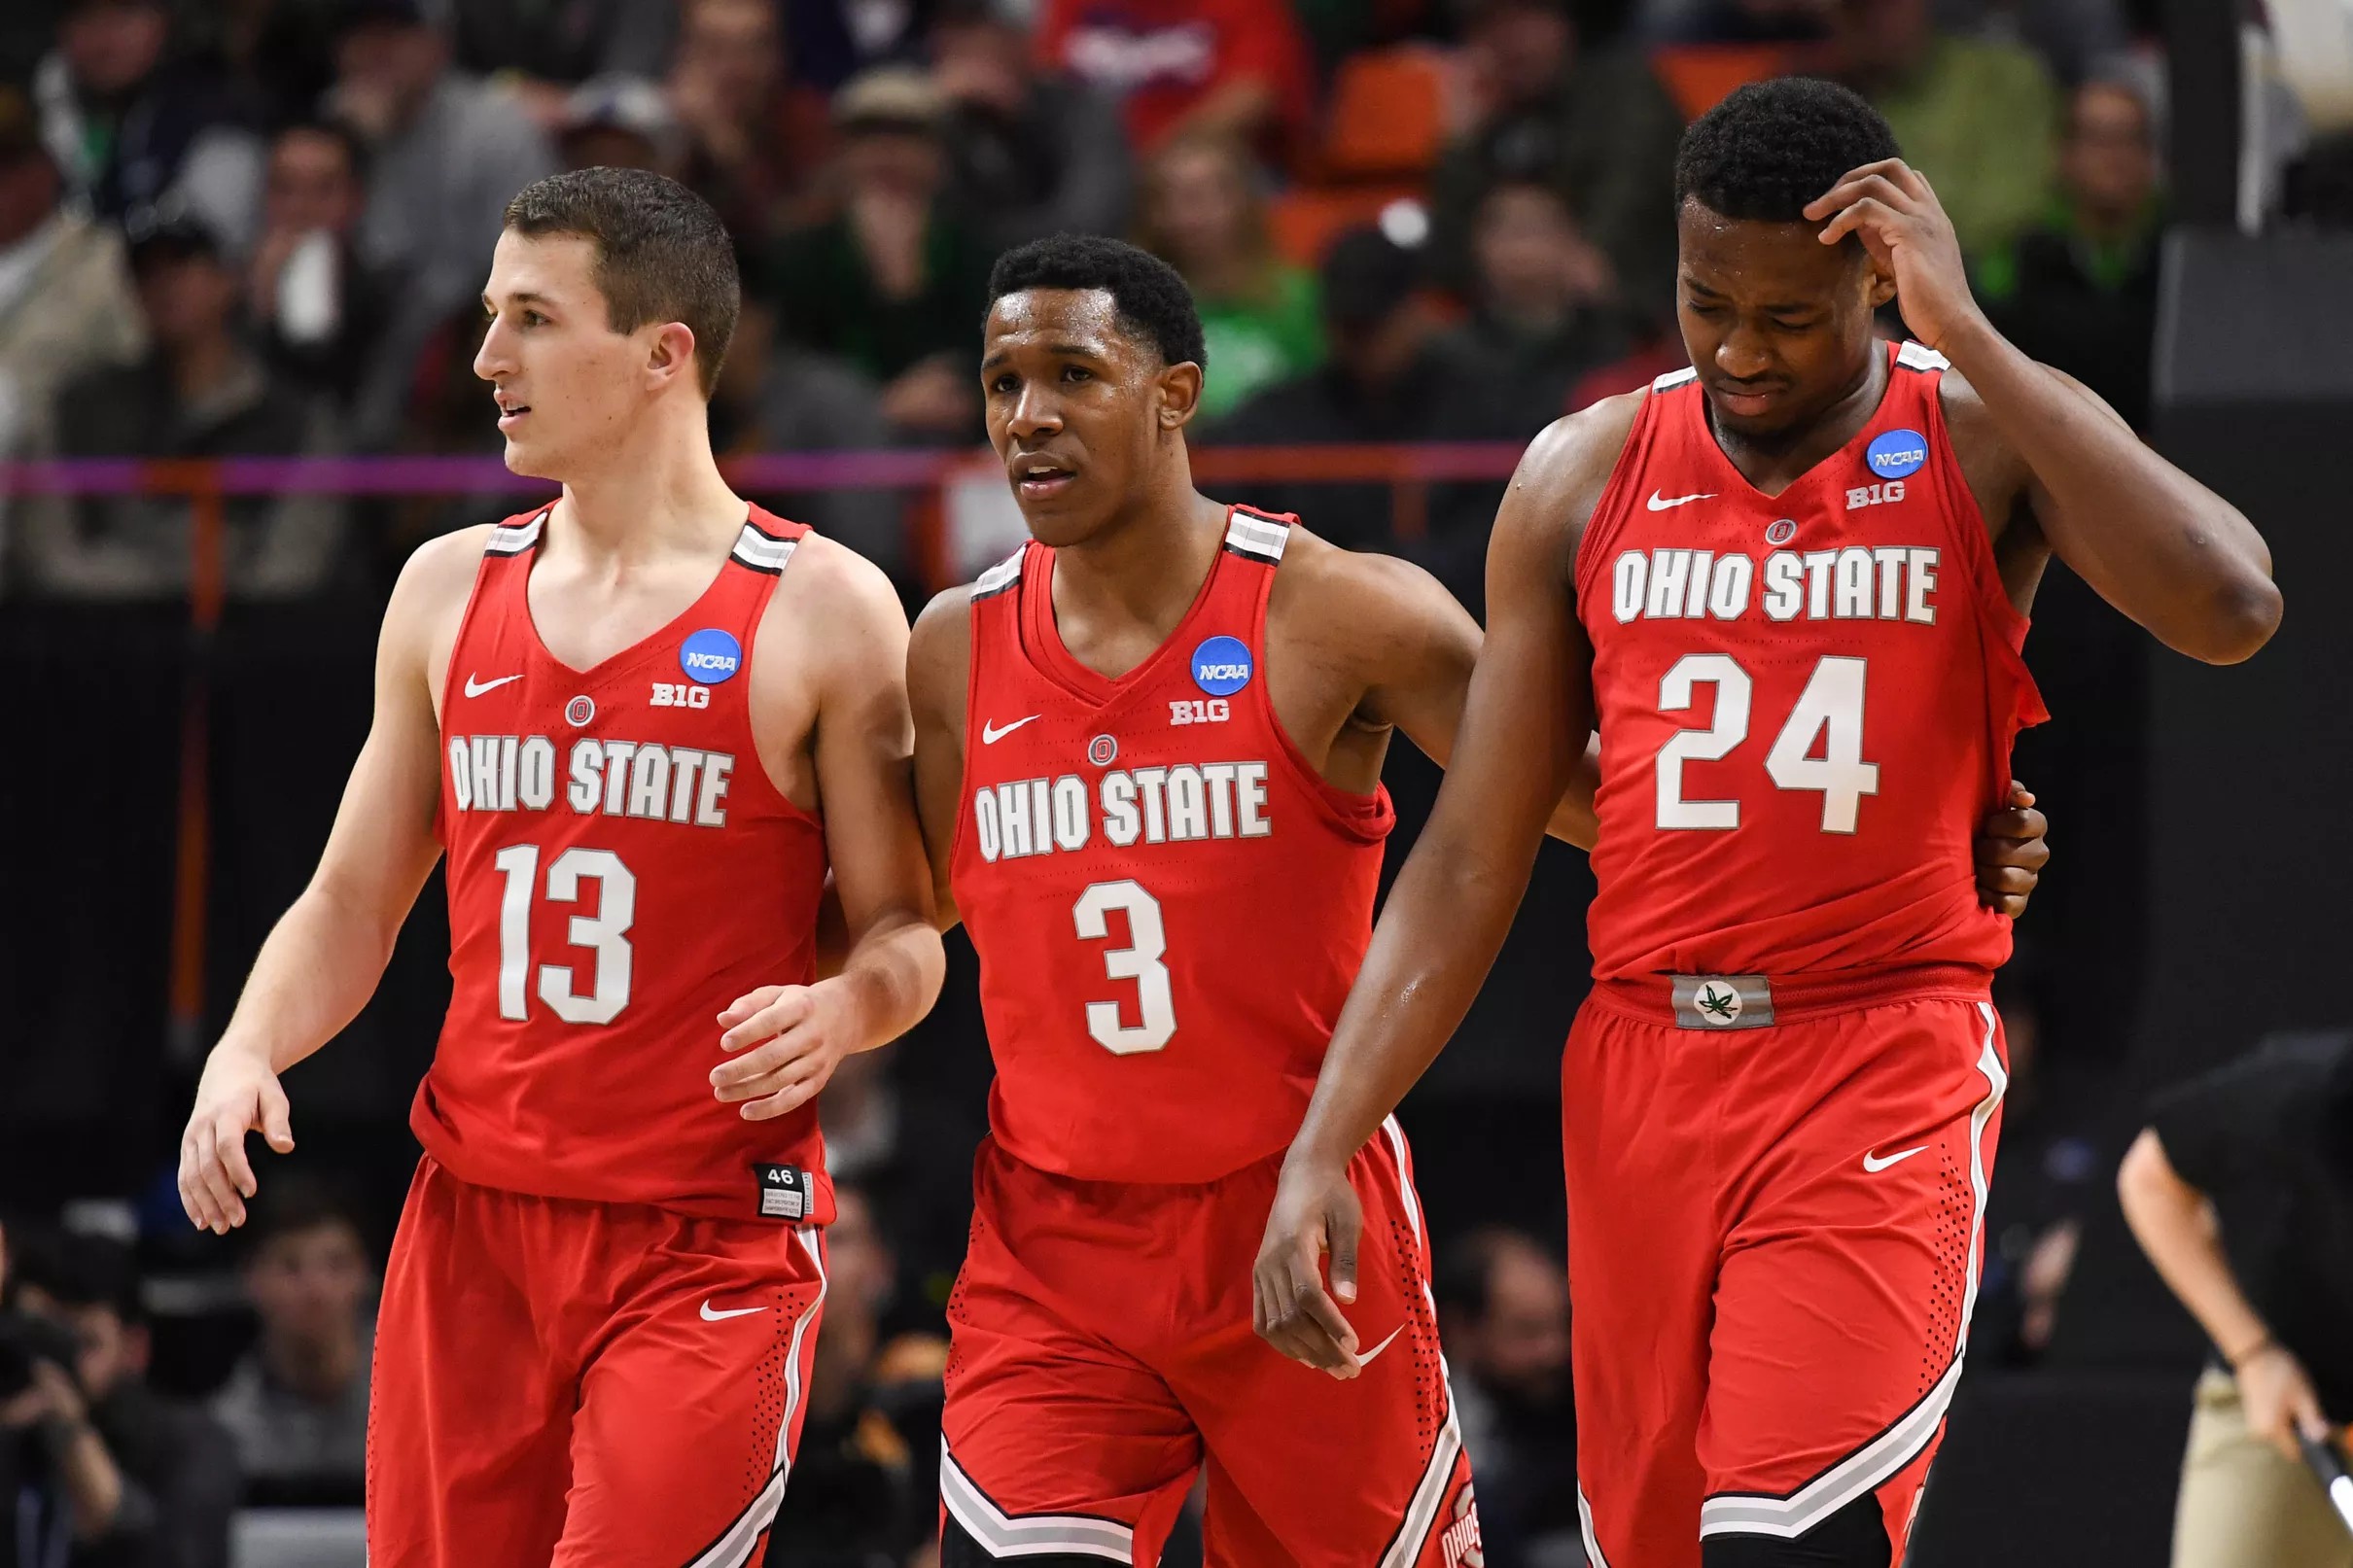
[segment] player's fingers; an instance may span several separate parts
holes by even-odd
[[[1980,891],[1996,896],[2023,896],[2033,892],[2037,879],[2032,871],[2013,866],[1991,866],[1981,869],[1979,881]]]
[[[1883,229],[1892,226],[1898,216],[1897,212],[1884,202],[1866,195],[1847,204],[1833,217],[1820,235],[1823,244],[1835,244],[1848,235],[1870,229]]]
[[[200,1138],[197,1178],[210,1203],[209,1228],[222,1235],[234,1224],[240,1208],[220,1149],[220,1129],[217,1121],[208,1120]]]
[[[715,1067],[710,1075],[716,1093],[723,1102],[750,1098],[761,1092],[759,1084],[806,1060],[819,1042],[815,1031],[794,1028]]]
[[[1355,1376],[1361,1369],[1354,1356],[1357,1337],[1332,1298],[1317,1279],[1303,1280],[1295,1305],[1302,1319],[1301,1330],[1308,1342],[1319,1355],[1317,1364],[1344,1378]]]
[[[266,1140],[273,1149],[281,1154],[291,1152],[296,1144],[291,1129],[291,1113],[289,1100],[282,1088],[273,1081],[265,1084],[262,1092],[262,1113],[263,1130]]]
[[[782,993],[728,1028],[721,1038],[721,1050],[732,1053],[781,1034],[809,1016],[812,1004],[806,988],[785,988]]]
[[[790,1113],[808,1101],[822,1087],[825,1077],[811,1066],[798,1070],[790,1069],[762,1084],[767,1093],[745,1103],[741,1111],[743,1118],[752,1121],[771,1120]]]
[[[1340,1303],[1352,1303],[1356,1299],[1358,1243],[1361,1230],[1359,1216],[1343,1206],[1336,1206],[1326,1217],[1331,1293]]]
[[[183,1136],[178,1173],[178,1187],[184,1209],[196,1229],[209,1229],[211,1221],[209,1202],[198,1174],[198,1158],[196,1152],[195,1131],[193,1126]]]
[[[1851,194],[1842,198],[1842,192],[1850,192],[1876,183],[1908,195],[1924,187],[1924,180],[1899,157],[1874,161],[1849,170],[1828,191],[1802,209],[1803,216],[1817,222],[1852,199]]]
[[[217,1122],[222,1162],[239,1198],[248,1200],[255,1195],[258,1185],[245,1145],[245,1132],[256,1118],[249,1112],[243,1115],[224,1114]],[[237,1219],[242,1220],[241,1203],[237,1207]]]
[[[760,987],[737,998],[719,1014],[717,1020],[722,1028],[728,1028],[743,1022],[775,1000],[785,988],[776,986]]]
[[[2017,780],[2011,780],[2009,787],[2008,804],[2015,807],[2032,807],[2037,799],[2033,792]]]

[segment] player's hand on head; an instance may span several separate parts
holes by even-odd
[[[1899,306],[1908,329],[1932,350],[1946,345],[1961,328],[1983,319],[1970,289],[1962,253],[1953,227],[1925,176],[1897,157],[1859,166],[1803,210],[1808,220],[1825,225],[1819,237],[1829,245],[1854,234],[1896,282]]]
[[[2014,780],[2004,805],[1989,814],[1981,824],[1973,849],[1980,902],[1992,910],[2014,918],[2021,914],[2039,883],[2039,874],[2050,858],[2047,819],[2035,806],[2035,795]]]
[[[264,1059],[249,1050],[226,1043],[212,1051],[200,1077],[194,1106],[182,1138],[177,1183],[184,1208],[195,1226],[222,1235],[246,1220],[246,1202],[259,1188],[244,1143],[248,1132],[260,1132],[272,1149],[282,1154],[294,1149],[289,1101],[275,1072]]]
[[[781,1117],[816,1098],[849,1050],[852,1032],[848,1010],[841,1002],[837,981],[822,981],[812,986],[768,986],[745,994],[719,1015],[721,1050],[731,1057],[709,1074],[718,1100],[740,1105],[744,1119],[757,1121]]]
[[[1344,1169],[1328,1175],[1285,1166],[1253,1272],[1253,1324],[1258,1335],[1288,1357],[1345,1379],[1359,1375],[1358,1339],[1339,1307],[1355,1298],[1358,1244],[1362,1229],[1362,1207]],[[1330,1258],[1330,1290],[1326,1290],[1323,1266],[1326,1253]]]

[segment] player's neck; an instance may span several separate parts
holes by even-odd
[[[1775,436],[1759,437],[1729,431],[1710,418],[1711,432],[1726,457],[1749,483],[1767,495],[1777,495],[1849,441],[1872,420],[1885,393],[1889,374],[1883,348],[1875,338],[1870,357],[1852,387],[1813,418]]]
[[[598,458],[593,469],[567,477],[555,532],[584,556],[623,567],[676,553],[702,555],[729,547],[745,520],[748,505],[731,490],[716,465],[700,404],[690,410],[666,410],[641,421]]]
[[[1188,465],[1181,463],[1087,540],[1056,550],[1054,596],[1058,612],[1084,606],[1090,611],[1111,610],[1144,625],[1163,637],[1172,632],[1192,605],[1212,565],[1224,532],[1226,508],[1193,490]]]

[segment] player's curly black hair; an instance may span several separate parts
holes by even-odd
[[[1687,128],[1679,147],[1673,178],[1677,210],[1688,197],[1720,216],[1734,220],[1789,223],[1804,221],[1802,208],[1831,189],[1844,174],[1863,164],[1899,156],[1895,137],[1883,117],[1856,92],[1821,79],[1789,77],[1749,84],[1735,90]]]
[[[1202,325],[1189,289],[1173,266],[1144,250],[1115,239],[1087,235],[1060,233],[1005,251],[995,262],[988,283],[988,303],[1029,289],[1102,290],[1109,294],[1121,324],[1137,336],[1155,345],[1166,365],[1190,363],[1206,366],[1207,355]]]

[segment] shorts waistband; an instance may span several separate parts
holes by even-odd
[[[1593,989],[1592,1000],[1637,1019],[1699,1030],[1760,1028],[1898,1001],[1933,997],[1982,1001],[1990,995],[1990,971],[1967,964],[1930,964],[1845,974],[1794,975],[1660,974],[1599,980]]]

